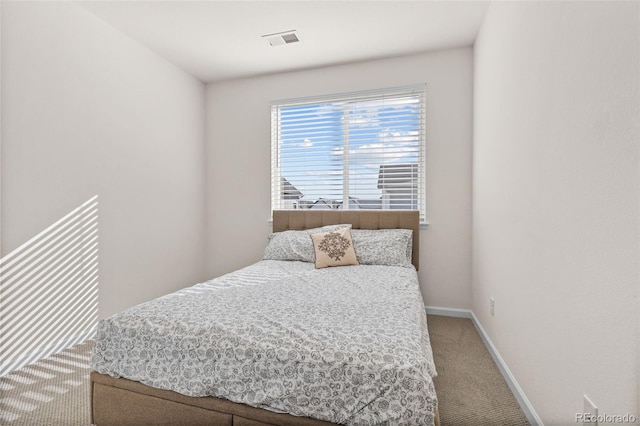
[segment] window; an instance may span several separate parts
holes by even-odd
[[[420,210],[422,223],[425,218],[425,85],[274,102],[272,106],[272,191],[272,209],[399,209]]]

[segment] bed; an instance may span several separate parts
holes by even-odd
[[[439,424],[433,378],[435,374],[424,313],[415,270],[418,266],[418,213],[405,211],[291,211],[274,211],[273,232],[314,229],[349,223],[353,233],[368,229],[408,229],[413,237],[406,250],[413,267],[374,264],[320,269],[308,262],[278,260],[277,256],[215,279],[142,304],[100,322],[92,356],[91,391],[92,422],[98,426],[159,424],[176,425],[236,425]]]

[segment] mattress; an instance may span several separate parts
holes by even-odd
[[[432,379],[436,374],[430,346],[425,314],[415,268],[367,265],[315,269],[313,263],[264,260],[248,267],[134,307],[99,322],[90,366],[99,373],[134,380],[156,388],[171,390],[189,396],[212,396],[269,410],[351,425],[394,424],[433,425],[437,402]]]

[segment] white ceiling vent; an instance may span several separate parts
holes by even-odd
[[[275,46],[294,43],[299,42],[300,40],[295,31],[297,30],[290,30],[288,31],[282,32],[264,35],[262,35],[262,38],[266,39],[271,46]]]

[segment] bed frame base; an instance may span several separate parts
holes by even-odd
[[[91,371],[91,423],[98,426],[155,426],[160,425],[173,426],[177,425],[186,426],[328,426],[335,424],[315,419],[273,412],[213,397],[190,397],[171,391],[152,388],[141,383],[122,378],[117,378]],[[435,425],[440,426],[439,416],[436,411]]]

